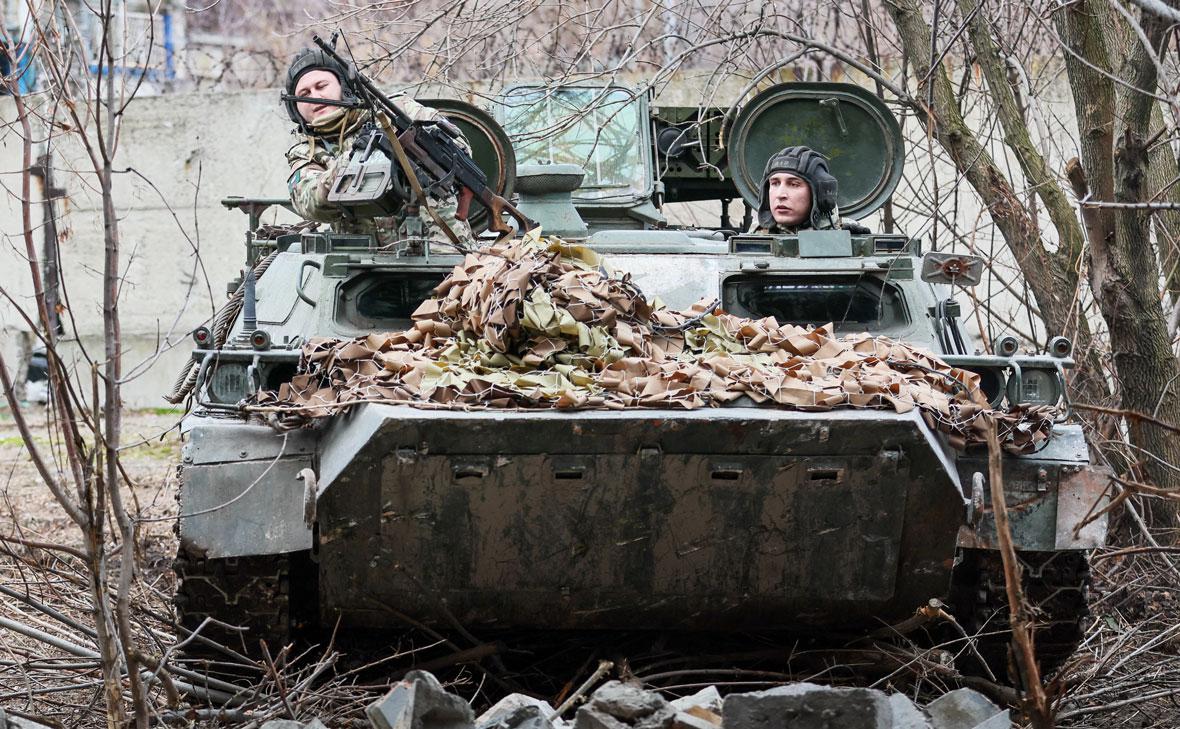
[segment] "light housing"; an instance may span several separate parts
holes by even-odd
[[[1007,397],[1010,405],[1054,405],[1060,400],[1063,393],[1062,382],[1057,369],[1051,368],[1031,368],[1026,366],[1021,369],[1019,377],[1013,376],[1009,377],[1007,385]]]
[[[997,355],[1008,357],[1014,356],[1018,352],[1019,346],[1019,341],[1014,335],[1004,335],[994,340],[994,350]]]
[[[214,368],[207,381],[207,392],[211,401],[222,404],[233,404],[238,402],[249,395],[251,391],[248,363],[244,361],[222,361],[215,364]]]

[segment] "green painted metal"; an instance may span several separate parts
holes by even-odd
[[[788,83],[774,86],[760,93],[742,106],[728,132],[729,174],[743,198],[753,206],[757,206],[765,162],[784,146],[805,145],[829,157],[831,172],[839,182],[838,204],[842,217],[860,219],[872,213],[886,202],[900,180],[903,162],[903,142],[899,124],[883,102],[866,89],[850,84],[820,83]]]

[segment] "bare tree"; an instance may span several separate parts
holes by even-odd
[[[22,146],[24,163],[20,195],[25,256],[34,294],[34,313],[26,314],[20,303],[8,295],[40,338],[47,355],[52,415],[48,424],[61,451],[40,446],[29,426],[12,380],[14,374],[0,358],[0,383],[29,455],[48,489],[81,533],[82,552],[87,569],[95,641],[98,647],[109,726],[149,725],[148,694],[142,671],[157,664],[145,654],[132,621],[131,596],[136,576],[136,529],[124,499],[127,485],[120,465],[122,358],[119,305],[123,263],[118,210],[113,190],[114,162],[119,151],[122,116],[138,90],[135,76],[125,72],[136,67],[135,50],[116,46],[118,14],[111,0],[94,7],[51,3],[41,7],[29,6],[27,35],[33,42],[20,46],[8,37],[4,47],[10,58],[26,52],[48,76],[44,92],[25,98],[15,72],[3,80],[15,103],[19,127],[14,136]],[[49,148],[60,139],[80,145],[91,167],[85,172],[101,199],[103,229],[102,312],[103,353],[95,356],[82,352],[90,371],[79,377],[64,357],[57,332],[57,313],[42,276],[42,253],[34,240],[32,180],[36,147]],[[98,29],[99,39],[90,58],[79,23]]]

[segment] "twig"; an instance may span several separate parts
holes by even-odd
[[[1002,454],[999,442],[997,422],[989,418],[986,432],[988,448],[989,484],[996,530],[1004,571],[1005,581],[1008,598],[1013,649],[1024,679],[1024,689],[1028,693],[1027,712],[1035,729],[1053,729],[1053,714],[1042,684],[1034,650],[1030,627],[1031,621],[1027,604],[1023,594],[1021,573],[1011,533],[1003,485],[1002,464]]]
[[[610,671],[614,668],[614,662],[606,660],[601,660],[598,666],[591,676],[572,693],[561,705],[556,708],[551,716],[553,718],[559,718],[574,705],[600,680]]]

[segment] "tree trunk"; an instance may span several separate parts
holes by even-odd
[[[1147,144],[1154,100],[1133,88],[1153,92],[1157,85],[1156,66],[1140,41],[1118,54],[1124,58],[1121,68],[1113,69],[1106,39],[1117,43],[1126,30],[1114,14],[1103,15],[1106,3],[1079,0],[1054,15],[1061,37],[1074,54],[1064,54],[1077,109],[1081,146],[1081,166],[1093,200],[1134,204],[1150,200]],[[1090,280],[1099,308],[1110,330],[1114,364],[1124,409],[1170,423],[1180,423],[1180,364],[1172,350],[1161,300],[1160,271],[1149,233],[1152,214],[1146,209],[1123,208],[1087,210],[1087,230],[1090,241]],[[1131,417],[1127,428],[1144,476],[1161,488],[1180,489],[1180,439],[1146,420]],[[1155,509],[1151,525],[1174,532],[1167,536],[1174,541],[1179,520],[1176,508],[1168,504]],[[1155,47],[1165,28],[1157,18],[1145,13],[1141,28]],[[1115,85],[1102,71],[1113,71],[1129,86]]]
[[[1032,144],[1027,128],[1015,112],[1001,118],[1012,127],[1012,143],[1032,183],[1037,186],[1054,222],[1059,220],[1062,245],[1056,253],[1048,251],[1041,239],[1037,223],[1009,181],[963,119],[949,79],[942,67],[931,68],[931,32],[916,0],[899,0],[886,5],[896,25],[905,54],[921,82],[917,99],[930,99],[930,108],[919,105],[918,112],[925,116],[937,139],[986,206],[993,221],[1019,265],[1049,334],[1076,333],[1080,346],[1080,370],[1072,383],[1084,399],[1101,402],[1107,395],[1099,360],[1090,345],[1091,335],[1075,304],[1078,286],[1077,261],[1081,248],[1081,232],[1072,214],[1066,215],[1064,194]],[[990,48],[990,37],[978,27],[972,32],[978,35],[985,54]]]

